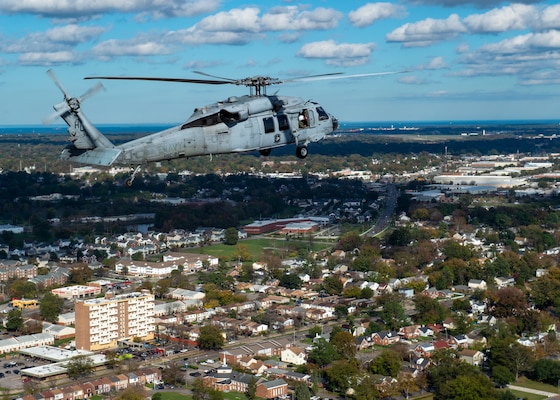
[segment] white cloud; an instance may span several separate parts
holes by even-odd
[[[522,30],[534,24],[538,17],[538,11],[535,7],[521,4],[514,4],[497,9],[493,9],[483,14],[477,14],[471,15],[463,19],[463,23],[471,32],[482,33],[487,33],[504,32],[512,30]]]
[[[375,43],[366,43],[360,44],[344,43],[338,44],[332,40],[322,41],[305,44],[300,49],[296,55],[306,58],[324,59],[327,64],[340,66],[361,65],[368,61],[375,46]]]
[[[542,29],[556,28],[560,28],[560,4],[556,4],[545,8],[541,13],[540,17],[540,21],[538,22],[538,26]]]
[[[29,13],[51,17],[78,18],[108,13],[144,13],[159,16],[175,17],[182,16],[191,16],[214,11],[218,8],[221,2],[220,0],[131,0],[124,1],[102,0],[3,0],[0,4],[0,10],[8,14]]]
[[[49,66],[50,65],[65,63],[75,63],[79,62],[79,58],[71,51],[60,51],[56,52],[33,52],[25,53],[21,54],[18,58],[19,63],[25,65]]]
[[[386,2],[379,2],[377,3],[368,3],[354,11],[351,11],[348,16],[351,24],[358,27],[362,27],[370,25],[376,21],[381,19],[394,18],[400,18],[407,15],[406,9],[402,6]]]
[[[405,47],[422,47],[446,40],[450,40],[467,31],[457,14],[452,14],[446,20],[429,18],[415,23],[408,23],[394,30],[386,35],[387,42],[400,42]]]
[[[225,31],[232,32],[259,32],[259,8],[246,8],[244,9],[234,9],[216,14],[202,19],[196,26],[196,28],[209,32]]]
[[[323,30],[335,28],[344,14],[331,8],[318,8],[311,10],[301,10],[295,6],[290,6],[286,7],[275,7],[268,13],[263,15],[261,21],[261,31],[279,31],[283,30],[290,31],[315,30]]]
[[[91,52],[96,56],[102,59],[112,58],[118,56],[144,56],[163,55],[170,54],[171,50],[167,47],[155,41],[135,40],[116,40],[112,39],[101,43],[93,48]]]
[[[443,69],[448,67],[447,63],[445,63],[444,58],[440,56],[436,56],[438,57],[433,57],[427,64],[423,66],[423,69],[432,70]]]
[[[81,26],[74,24],[56,27],[45,32],[45,39],[52,41],[63,43],[82,43],[90,41],[105,32],[108,29],[97,26]]]

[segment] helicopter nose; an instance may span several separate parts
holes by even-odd
[[[339,126],[338,119],[331,115],[331,118],[333,127],[333,131],[337,130]]]

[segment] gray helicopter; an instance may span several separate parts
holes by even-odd
[[[84,79],[125,80],[140,80],[219,85],[230,84],[250,87],[250,95],[234,97],[195,109],[193,113],[183,124],[118,145],[114,144],[87,119],[80,108],[81,103],[104,86],[99,83],[78,98],[70,96],[52,71],[46,72],[64,94],[64,101],[54,106],[55,112],[44,122],[49,122],[60,117],[67,123],[70,143],[62,152],[59,158],[84,164],[102,166],[121,165],[131,167],[131,173],[124,183],[130,186],[143,165],[153,162],[198,156],[257,151],[264,156],[270,155],[273,148],[295,144],[297,157],[303,160],[308,154],[308,144],[319,141],[339,128],[337,119],[325,111],[320,104],[296,97],[272,95],[266,95],[267,86],[283,83],[391,74],[397,72],[385,72],[344,76],[340,73],[325,74],[282,80],[265,76],[257,76],[237,80],[210,75],[199,71],[194,72],[213,79],[200,79],[100,76],[88,77]]]

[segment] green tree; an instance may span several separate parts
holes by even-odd
[[[331,276],[327,276],[323,281],[323,286],[325,290],[328,294],[339,295],[342,293],[343,289],[343,282],[341,281],[339,277],[332,275]]]
[[[443,321],[446,315],[446,309],[442,306],[440,302],[428,296],[424,295],[416,295],[414,301],[417,312],[415,315],[415,322],[425,325],[423,324],[435,323]]]
[[[294,400],[310,400],[311,396],[309,388],[306,384],[302,382],[298,382],[295,386],[294,393]]]
[[[23,322],[22,311],[18,309],[13,309],[8,312],[6,325],[6,329],[9,331],[21,331],[23,327]]]
[[[251,377],[249,383],[248,381],[248,386],[246,395],[248,400],[255,400],[257,397],[256,393],[257,389],[257,381],[256,377],[252,376]]]
[[[328,368],[326,369],[325,373],[327,380],[329,390],[338,392],[344,394],[351,386],[352,378],[360,371],[355,360],[350,361],[346,360],[337,360]]]
[[[317,364],[320,368],[331,363],[335,360],[339,358],[339,356],[334,347],[331,343],[322,338],[315,341],[311,350],[308,355],[308,361]]]
[[[224,242],[226,245],[230,245],[232,246],[237,244],[239,239],[239,235],[237,229],[234,227],[230,227],[225,230],[225,238]]]
[[[69,377],[72,379],[76,379],[85,377],[89,375],[93,372],[93,361],[89,356],[85,355],[80,355],[73,358],[66,364],[68,378]]]
[[[372,373],[381,375],[390,376],[396,378],[399,372],[402,368],[402,357],[398,353],[394,351],[389,349],[384,349],[380,354],[380,355],[373,359],[370,366]]]
[[[380,315],[388,330],[397,330],[406,324],[407,319],[405,313],[404,309],[400,302],[399,298],[391,296],[390,298],[386,299],[380,301],[383,307]]]
[[[300,289],[303,283],[301,279],[295,274],[285,273],[285,275],[284,273],[280,279],[279,284],[279,285],[284,287],[288,289]]]
[[[492,368],[492,378],[499,386],[503,387],[515,380],[515,377],[511,371],[506,366],[498,365]]]
[[[58,319],[58,317],[62,309],[65,300],[51,292],[47,292],[43,297],[40,302],[40,314],[43,319],[50,322],[55,323]]]
[[[308,336],[311,338],[313,338],[317,336],[317,335],[321,335],[323,330],[321,326],[319,325],[315,325],[311,327],[310,327],[308,332]]]
[[[222,348],[224,344],[224,338],[221,330],[216,327],[212,325],[206,325],[200,328],[200,332],[198,340],[199,346],[201,349],[214,350],[218,350]]]

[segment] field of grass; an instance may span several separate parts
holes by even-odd
[[[513,384],[517,386],[520,386],[529,388],[548,392],[553,393],[558,393],[558,387],[554,385],[551,385],[531,380],[525,377],[520,377],[519,380],[514,383]]]
[[[518,391],[514,390],[510,390],[513,395],[517,398],[523,399],[526,400],[540,400],[548,398],[545,396]]]
[[[259,238],[243,240],[234,246],[222,244],[215,244],[203,247],[195,247],[184,250],[189,253],[208,254],[217,257],[225,261],[235,260],[238,249],[238,245],[243,245],[251,256],[253,261],[260,260],[265,250],[271,250],[272,252],[286,256],[297,255],[299,249],[315,251],[323,250],[329,248],[331,244],[312,242],[308,240],[289,240],[287,241],[283,238]]]
[[[156,392],[161,394],[162,396],[161,400],[191,400],[193,396],[190,396],[174,392]]]

